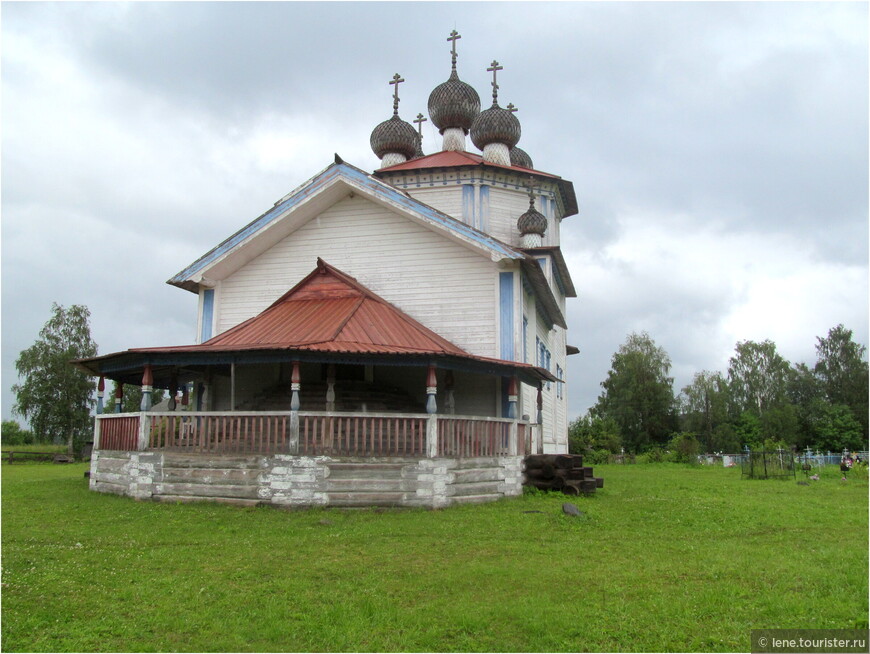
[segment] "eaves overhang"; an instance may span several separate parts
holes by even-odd
[[[523,252],[533,257],[537,255],[544,254],[550,255],[555,263],[556,279],[565,297],[575,298],[577,295],[572,279],[562,252],[560,246],[546,246],[548,247],[528,248],[522,248]]]

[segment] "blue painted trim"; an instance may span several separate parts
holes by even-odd
[[[510,361],[514,359],[514,320],[513,316],[514,304],[514,272],[500,272],[499,275],[500,330],[500,359]]]
[[[212,329],[214,306],[214,289],[205,289],[203,292],[202,316],[200,342],[204,342],[208,340],[212,337]]]
[[[479,188],[479,201],[478,222],[477,227],[483,231],[487,231],[489,220],[490,196],[490,187],[487,185],[481,185]]]
[[[523,319],[522,331],[523,345],[523,363],[528,363],[528,354],[527,350],[528,338],[528,318],[524,314]]]
[[[413,198],[401,191],[346,163],[332,165],[295,190],[271,209],[228,238],[170,279],[167,283],[179,285],[254,234],[270,224],[336,179],[341,178],[360,189],[369,191],[412,212],[420,215],[495,252],[504,257],[518,260],[523,258],[523,254],[493,238]]]

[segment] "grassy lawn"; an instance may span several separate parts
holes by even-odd
[[[668,464],[594,467],[607,484],[595,497],[575,498],[541,493],[487,505],[440,510],[320,510],[288,511],[207,504],[167,505],[88,492],[84,465],[2,465],[2,650],[16,651],[748,651],[752,628],[866,628],[868,616],[868,485],[866,472],[854,470],[845,483],[832,465],[809,488],[790,481],[741,480],[739,469],[691,468]],[[561,502],[573,501],[585,514],[575,519],[561,513]]]

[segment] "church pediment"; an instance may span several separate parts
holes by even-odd
[[[336,162],[275,203],[273,207],[225,240],[166,282],[193,292],[198,292],[200,285],[209,286],[216,281],[227,277],[315,218],[334,205],[349,197],[363,197],[370,201],[486,256],[496,262],[504,259],[521,260],[524,255],[512,247],[413,198],[406,193],[344,162]]]

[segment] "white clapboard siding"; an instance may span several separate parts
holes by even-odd
[[[446,186],[441,186],[414,188],[406,188],[407,192],[414,198],[462,222],[466,222],[463,216],[463,198],[461,188],[457,188],[457,184],[451,184]]]
[[[217,334],[259,313],[313,270],[319,257],[346,273],[429,328],[473,354],[492,357],[497,356],[496,328],[497,266],[485,256],[360,197],[339,202],[221,282],[217,302]]]

